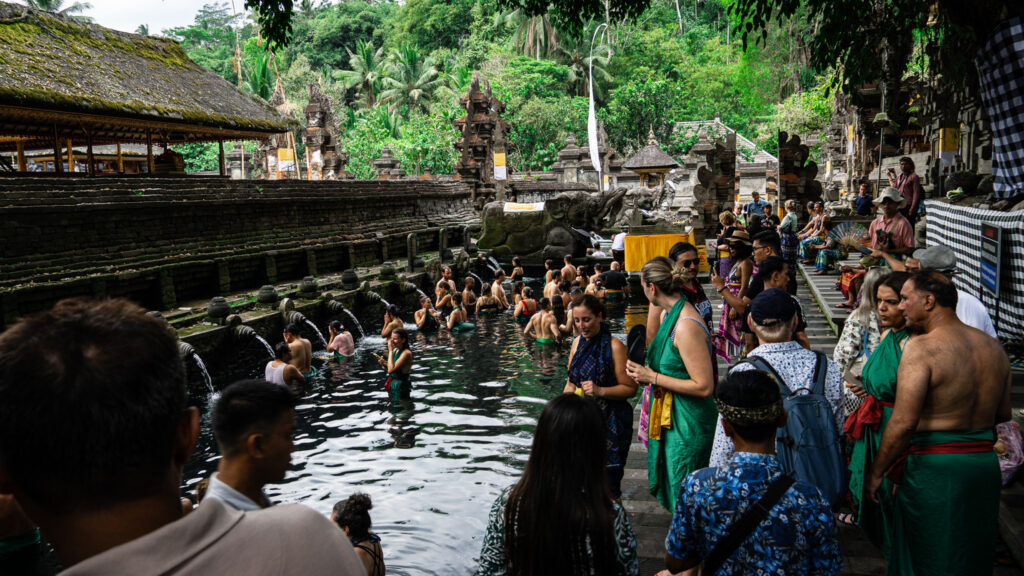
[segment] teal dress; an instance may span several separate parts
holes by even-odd
[[[411,387],[410,374],[398,371],[389,373],[386,385],[388,389],[392,405],[396,406],[399,401],[411,399]],[[392,362],[396,363],[404,349],[397,349],[392,352]]]
[[[466,332],[474,329],[476,325],[468,321],[464,321],[454,326],[449,330],[456,333],[461,332]],[[458,310],[462,310],[463,308],[461,305],[456,307],[452,310],[452,314],[453,313]]]
[[[712,398],[701,398],[671,393],[655,385],[651,394],[671,395],[671,425],[661,428],[659,438],[649,437],[648,446],[649,490],[667,510],[674,511],[677,495],[683,479],[692,472],[708,466],[718,417],[718,413]],[[687,300],[683,295],[665,317],[648,349],[647,358],[648,366],[660,374],[679,379],[689,379],[690,375],[673,340],[676,325],[683,307]],[[706,331],[706,325],[701,321],[695,321]]]

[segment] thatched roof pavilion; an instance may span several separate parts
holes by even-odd
[[[649,140],[647,145],[626,161],[623,167],[641,175],[647,186],[658,186],[664,184],[665,175],[674,168],[680,167],[679,163],[661,149],[654,137],[653,130],[649,133]]]
[[[130,143],[171,143],[256,139],[291,130],[299,124],[257,98],[246,93],[190,60],[175,40],[126,33],[0,1],[0,151],[43,149],[59,150],[73,142],[91,145]]]

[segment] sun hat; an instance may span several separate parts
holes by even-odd
[[[886,199],[896,202],[901,210],[906,205],[906,201],[897,189],[892,187],[885,187],[877,198],[874,199],[873,204],[879,205]]]
[[[748,245],[752,244],[749,234],[745,231],[741,230],[735,230],[727,240],[730,242],[734,241],[738,241]]]

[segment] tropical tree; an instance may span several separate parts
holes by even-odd
[[[540,14],[529,16],[521,9],[516,9],[510,12],[496,15],[494,21],[516,30],[513,39],[513,46],[519,53],[539,59],[553,57],[557,51],[561,40],[558,32],[546,14]]]
[[[467,93],[472,80],[473,73],[469,66],[465,65],[455,65],[445,71],[443,77],[444,85],[438,88],[437,93],[438,96],[449,100],[457,106],[461,97]]]
[[[31,8],[64,16],[68,16],[83,21],[92,21],[92,18],[82,15],[84,11],[92,9],[92,4],[88,2],[75,1],[67,5],[65,0],[25,0],[26,4]]]
[[[557,59],[569,68],[568,88],[572,95],[579,96],[589,96],[589,74],[592,66],[594,77],[594,90],[595,98],[603,101],[604,95],[602,83],[610,83],[613,78],[607,70],[611,55],[611,49],[595,46],[595,51],[592,60],[590,54],[590,42],[585,31],[583,34],[573,34],[563,37],[557,51]]]
[[[271,56],[269,52],[250,40],[245,47],[245,54],[243,65],[245,72],[244,88],[254,95],[264,100],[269,100],[273,92],[276,80],[271,65]]]
[[[384,74],[383,47],[375,49],[372,43],[361,40],[357,40],[354,52],[346,48],[349,58],[351,70],[345,70],[338,72],[337,76],[344,84],[347,89],[355,88],[363,100],[366,108],[371,108],[375,106],[377,97],[381,90],[381,85]]]
[[[389,102],[392,109],[401,107],[410,112],[415,108],[426,109],[434,92],[442,84],[434,59],[429,56],[424,57],[413,45],[405,45],[391,53],[387,76],[382,79],[387,88],[381,95],[381,100]]]
[[[149,28],[148,24],[141,24],[136,28],[135,33],[140,35],[147,36],[149,35]]]

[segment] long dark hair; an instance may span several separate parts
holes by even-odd
[[[601,410],[593,400],[569,393],[554,398],[546,405],[539,418],[530,456],[521,479],[510,492],[505,512],[505,546],[508,574],[515,576],[542,574],[603,575],[616,573],[617,560],[611,495],[605,471],[606,430]]]

